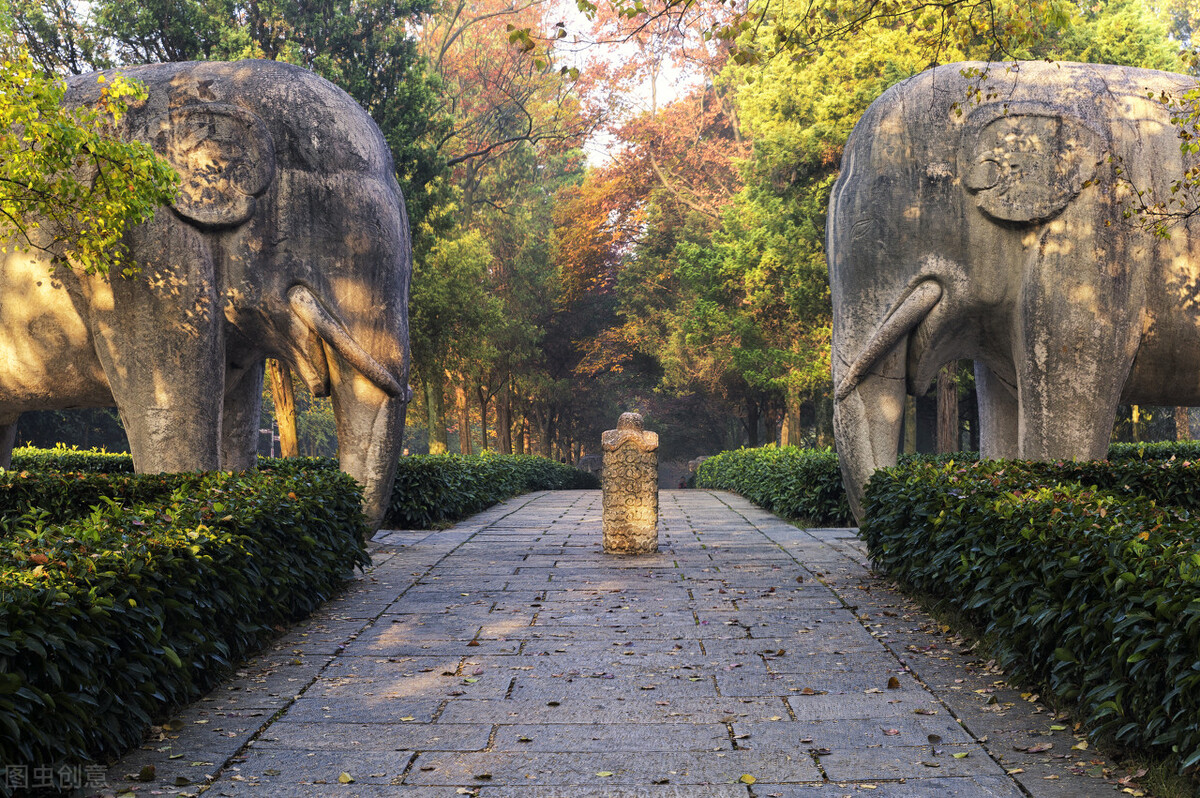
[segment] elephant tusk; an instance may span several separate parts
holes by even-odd
[[[350,335],[342,324],[335,318],[306,286],[297,285],[288,290],[288,298],[291,309],[299,318],[365,377],[391,397],[401,397],[407,395],[406,391],[389,371],[368,354]]]
[[[871,367],[924,319],[941,298],[944,289],[935,281],[927,280],[918,284],[899,306],[895,308],[873,334],[837,388],[836,399],[841,402],[852,392]]]

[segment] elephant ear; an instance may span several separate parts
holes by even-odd
[[[221,103],[202,103],[182,106],[170,112],[163,155],[181,175],[181,188],[173,207],[181,216],[204,227],[226,227],[239,225],[249,220],[255,211],[256,199],[271,183],[275,170],[275,153],[273,140],[264,122],[257,116],[237,106]]]
[[[1047,221],[1060,213],[1095,175],[1097,166],[1107,156],[1107,140],[1082,120],[1068,116],[1050,106],[1017,109],[1010,106],[1007,113],[981,125],[972,126],[977,133],[967,136],[960,161],[963,183],[983,212],[995,219],[1011,222],[1031,223]]]

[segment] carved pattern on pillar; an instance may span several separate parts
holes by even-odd
[[[653,553],[658,550],[657,528],[658,506],[658,434],[644,430],[642,417],[636,413],[625,413],[619,418],[617,429],[604,432],[602,436],[603,464],[602,484],[603,492],[603,548],[606,553],[621,554]]]

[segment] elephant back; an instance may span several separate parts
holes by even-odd
[[[98,101],[103,84],[97,77],[119,74],[141,81],[148,89],[147,99],[133,106],[122,122],[122,135],[148,143],[180,172],[183,184],[174,210],[203,227],[239,226],[254,215],[256,198],[263,194],[280,170],[336,175],[342,173],[375,176],[396,192],[390,151],[374,121],[347,93],[308,70],[289,64],[260,59],[235,62],[182,62],[129,67],[71,78],[66,102],[83,105]]]

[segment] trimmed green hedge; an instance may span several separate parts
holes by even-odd
[[[456,521],[517,495],[538,490],[599,489],[599,481],[593,474],[547,458],[531,455],[502,455],[486,452],[480,455],[415,455],[401,458],[396,473],[390,506],[384,522],[388,526],[415,529],[426,529],[440,523]],[[38,473],[52,484],[75,479],[49,475],[60,472],[83,475],[101,473],[132,473],[133,467],[130,454],[112,454],[59,447],[54,449],[21,448],[13,451],[12,470]],[[258,470],[278,474],[290,474],[338,470],[337,461],[330,458],[260,458]],[[72,501],[66,500],[61,492],[31,483],[24,489],[33,496],[44,496],[44,506],[53,513],[71,512]],[[94,495],[80,501],[94,502],[109,482],[99,479]],[[13,499],[20,507],[27,500],[24,494]],[[5,499],[0,496],[0,517],[5,513]]]
[[[121,473],[134,473],[132,456],[128,453],[111,453],[94,450],[83,450],[59,446],[52,449],[43,449],[32,447],[21,447],[13,449],[10,471],[37,471],[114,474]],[[275,473],[320,470],[337,470],[337,461],[331,458],[312,457],[282,458],[270,458],[259,456],[258,469]]]
[[[531,455],[501,455],[485,453],[480,455],[414,455],[400,459],[385,524],[401,528],[424,529],[443,522],[451,522],[468,516],[514,496],[537,490],[592,489],[600,487],[595,475],[550,459]]]
[[[294,473],[128,475],[0,473],[0,739],[0,763],[58,767],[115,755],[138,743],[148,723],[205,693],[237,663],[275,634],[275,628],[309,614],[368,559],[362,546],[361,492],[351,479],[338,471],[297,469]]]
[[[57,446],[52,449],[44,449],[33,447],[17,447],[12,450],[11,470],[78,472],[97,473],[134,473],[132,457],[129,453],[112,453]]]
[[[816,450],[769,445],[760,448],[726,451],[705,460],[697,470],[696,487],[727,490],[740,494],[759,506],[786,518],[803,519],[813,524],[832,526],[852,526],[855,522],[846,497],[837,455],[830,449]],[[978,456],[974,452],[949,455],[902,455],[901,461],[945,462],[966,459],[974,461]]]
[[[1145,443],[1116,443],[1109,445],[1108,460],[1167,460],[1173,458],[1183,460],[1189,460],[1194,462],[1200,460],[1200,441],[1161,441]]]
[[[1045,684],[1055,695],[1078,706],[1076,716],[1096,733],[1137,749],[1175,758],[1182,771],[1200,768],[1200,519],[1195,516],[1200,487],[1200,468],[1178,459],[1170,462],[1058,463],[987,462],[963,466],[914,463],[875,473],[867,488],[863,529],[875,566],[911,589],[952,601],[988,634],[999,662],[1019,679]]]
[[[805,519],[813,524],[843,526],[855,524],[845,495],[837,455],[831,450],[815,450],[769,445],[764,447],[723,452],[707,459],[700,465],[696,477],[696,487],[727,490],[740,494],[763,508],[788,518]],[[1113,462],[1153,460],[1171,460],[1200,461],[1200,441],[1112,444],[1108,457]],[[1190,499],[1182,491],[1160,481],[1150,480],[1138,489],[1156,498],[1174,503],[1200,507],[1200,496]],[[977,462],[978,452],[964,452],[944,455],[902,455],[899,462],[956,463]]]
[[[698,467],[696,481],[696,487],[727,490],[740,494],[759,506],[784,517],[806,519],[815,524],[835,526],[853,525],[854,521],[846,498],[837,456],[832,450],[810,450],[793,447],[771,447],[727,451],[708,458]]]

